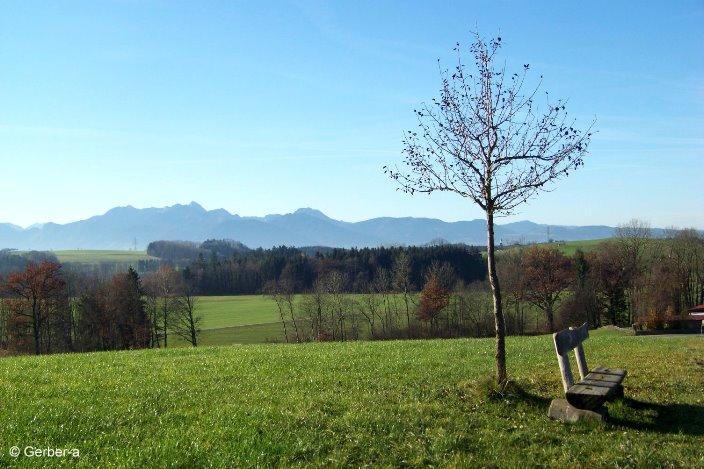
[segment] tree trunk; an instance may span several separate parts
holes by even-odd
[[[168,310],[167,299],[168,298],[164,297],[163,310],[163,338],[164,348],[167,348],[167,339],[168,331],[167,333],[168,317]]]
[[[494,223],[493,216],[493,212],[490,208],[486,213],[487,217],[487,260],[489,280],[492,291],[494,311],[496,344],[496,353],[495,357],[496,361],[497,380],[499,384],[505,383],[507,379],[505,348],[505,322],[502,307],[501,295],[499,281],[496,270],[495,257]]]
[[[404,300],[406,313],[407,321],[407,333],[408,337],[410,337],[411,331],[410,312],[408,296],[408,292],[406,287],[404,287]]]
[[[197,347],[197,334],[194,316],[193,317],[193,312],[192,307],[189,306],[189,321],[191,340],[193,347]]]
[[[39,307],[36,299],[33,299],[32,309],[33,317],[33,324],[32,322],[35,350],[35,354],[40,356],[41,352],[41,333],[40,324],[41,316],[38,310]]]
[[[547,320],[548,320],[549,332],[551,333],[555,332],[554,321],[554,316],[553,307],[552,303],[548,303],[545,312],[546,312]]]

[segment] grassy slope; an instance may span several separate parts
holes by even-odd
[[[530,396],[490,401],[476,394],[474,381],[490,373],[494,342],[484,339],[389,342],[330,343],[293,345],[262,345],[144,351],[61,356],[8,358],[0,360],[0,429],[0,466],[11,462],[6,449],[13,445],[76,447],[81,450],[80,463],[86,466],[163,466],[320,465],[551,465],[556,466],[651,465],[704,466],[704,362],[704,340],[699,337],[678,338],[634,337],[612,332],[596,332],[586,345],[591,365],[624,366],[630,371],[625,383],[627,396],[640,402],[618,402],[611,405],[612,423],[568,426],[547,419],[548,400],[560,395],[561,385],[549,336],[508,339],[509,370]],[[20,457],[20,465],[40,462]]]

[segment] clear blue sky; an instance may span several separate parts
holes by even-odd
[[[288,212],[303,206],[315,207],[338,219],[357,220],[378,216],[429,216],[451,220],[481,218],[481,211],[464,200],[445,195],[411,197],[397,192],[380,167],[400,160],[402,131],[414,127],[413,106],[436,95],[439,86],[436,58],[450,64],[454,42],[468,43],[473,28],[488,36],[500,32],[509,68],[529,62],[552,95],[569,98],[571,114],[585,124],[596,115],[598,131],[585,167],[524,207],[512,220],[525,219],[554,224],[616,224],[637,216],[656,226],[704,226],[704,5],[703,1],[652,2],[364,2],[102,1],[40,2],[3,1],[0,19],[0,190],[3,196],[0,220],[23,225],[46,221],[66,222],[98,214],[116,205],[159,206],[194,200],[211,209],[222,207],[245,216]]]

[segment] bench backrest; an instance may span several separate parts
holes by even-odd
[[[581,379],[584,379],[589,372],[587,365],[582,342],[589,338],[588,328],[588,324],[584,323],[583,325],[577,328],[571,327],[553,334],[554,344],[562,377],[563,385],[565,392],[574,384],[574,381],[570,366],[568,354],[570,350],[574,349]]]

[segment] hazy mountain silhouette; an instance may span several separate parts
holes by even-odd
[[[113,208],[104,214],[80,221],[64,224],[49,223],[37,224],[25,229],[9,224],[0,224],[0,248],[34,249],[38,250],[61,249],[132,249],[136,238],[138,248],[143,249],[149,242],[157,240],[182,240],[199,242],[212,238],[237,240],[252,248],[280,245],[299,246],[330,246],[339,247],[391,245],[421,245],[441,239],[446,242],[485,245],[486,236],[484,220],[445,222],[437,219],[404,217],[400,218],[384,217],[358,222],[346,222],[330,218],[320,211],[310,208],[301,208],[293,213],[260,217],[242,217],[222,209],[208,211],[193,201],[187,205],[178,204],[169,207],[138,209],[130,206]],[[527,221],[496,225],[496,238],[507,244],[517,242],[539,242],[547,240],[548,226]],[[614,228],[607,226],[551,226],[549,228],[550,237],[557,240],[573,240],[606,238],[614,235]]]

